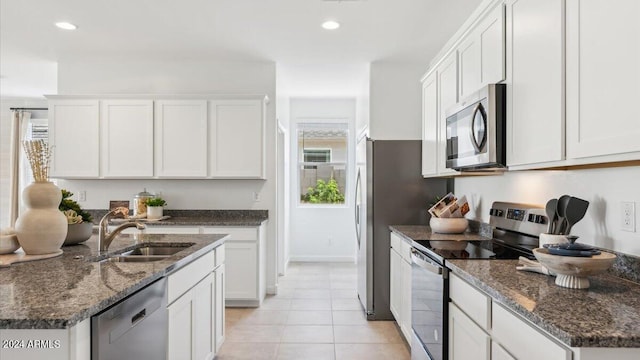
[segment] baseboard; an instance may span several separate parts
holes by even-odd
[[[271,295],[277,295],[277,291],[278,287],[277,285],[273,286],[267,286],[266,289],[266,294]]]
[[[289,265],[289,262],[343,262],[347,263],[348,262],[355,263],[355,257],[349,256],[291,256],[287,265]]]

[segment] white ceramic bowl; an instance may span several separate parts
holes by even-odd
[[[594,255],[590,257],[580,257],[562,256],[550,254],[546,248],[537,248],[533,250],[533,254],[540,263],[551,271],[557,274],[555,283],[560,286],[570,288],[584,289],[589,287],[589,283],[588,276],[600,274],[612,266],[616,259],[616,255],[603,251],[598,255]]]
[[[450,234],[454,234],[463,233],[467,229],[468,225],[468,220],[465,218],[440,218],[432,217],[429,224],[433,232],[437,233]]]
[[[546,244],[552,244],[567,243],[569,242],[566,237],[566,235],[552,234],[545,233],[541,233],[539,236],[539,246],[537,247],[541,248]]]
[[[6,235],[0,235],[0,254],[9,254],[14,252],[20,248],[20,246],[17,239],[17,235],[15,234],[10,234]]]
[[[89,222],[84,222],[77,224],[69,224],[67,234],[63,244],[63,246],[74,245],[85,241],[89,239],[93,232],[93,223]]]

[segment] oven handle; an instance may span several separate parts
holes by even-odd
[[[412,248],[411,251],[411,258],[413,263],[426,270],[433,273],[440,275],[444,272],[443,271],[442,267],[436,264],[434,264],[423,259],[419,257],[418,252],[417,250]]]

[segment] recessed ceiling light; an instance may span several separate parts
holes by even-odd
[[[336,21],[330,20],[327,21],[323,22],[322,25],[323,28],[329,30],[334,30],[339,28],[341,24]]]
[[[54,24],[59,28],[67,30],[73,30],[77,29],[77,26],[68,22],[58,22]]]

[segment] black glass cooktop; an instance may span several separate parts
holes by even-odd
[[[414,244],[419,245],[415,247],[435,260],[443,264],[446,259],[517,259],[519,256],[532,257],[532,253],[526,249],[513,247],[496,240],[470,241],[453,241],[423,240],[414,240]]]

